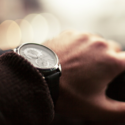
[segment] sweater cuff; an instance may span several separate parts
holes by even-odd
[[[46,83],[42,77],[42,75],[35,67],[22,57],[13,52],[9,52],[0,56],[0,110],[3,114],[7,122],[13,125],[34,125],[49,124],[52,120],[54,116],[54,108],[53,104],[48,87]]]

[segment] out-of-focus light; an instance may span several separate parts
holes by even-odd
[[[102,3],[103,4],[104,2],[104,0],[103,1],[97,0],[50,0],[52,1],[48,0],[40,0],[43,4],[44,2],[44,4],[48,10],[56,11],[63,15],[64,14],[66,16],[75,15],[76,17],[77,13],[79,16],[79,13],[84,12],[83,10],[90,11],[94,10],[98,7],[98,3]],[[110,0],[105,0],[105,1],[109,1]],[[85,13],[87,14],[86,11]]]
[[[20,44],[21,38],[21,33],[20,29],[18,25],[15,21],[12,21],[8,28],[7,32],[7,36],[5,37],[7,37],[7,41],[8,45],[10,48],[14,48],[18,46]]]
[[[22,36],[21,39],[21,43],[33,42],[34,35],[32,27],[28,21],[24,19],[19,19],[21,20],[16,20],[16,21],[20,28]]]
[[[23,18],[26,20],[30,23],[37,15],[38,14],[30,14],[25,17]]]
[[[0,48],[2,49],[6,49],[5,44],[7,44],[6,33],[7,33],[8,25],[10,25],[10,21],[3,21],[5,22],[1,23],[0,28]]]
[[[34,35],[34,39],[33,42],[37,43],[41,43],[45,41],[47,39],[49,28],[48,29],[48,24],[45,18],[40,14],[31,14],[27,16],[24,18],[24,19],[28,21],[31,25],[33,30]]]
[[[15,21],[9,20],[7,20],[3,22],[0,26],[0,48],[4,50],[8,49],[12,49],[16,47],[20,44],[21,38],[21,33],[20,29],[18,25]]]
[[[51,38],[57,35],[61,32],[61,26],[59,20],[53,15],[49,13],[42,13],[42,17],[43,15],[46,19],[48,23],[49,29],[48,39],[49,38]]]
[[[83,30],[83,27],[86,30],[88,30],[88,27],[92,28],[91,27],[89,24],[90,24],[96,16],[96,15],[100,13],[100,11],[104,11],[101,9],[106,6],[107,7],[108,4],[105,4],[108,1],[108,3],[113,0],[50,0],[40,0],[42,4],[43,3],[45,10],[45,11],[53,13],[59,17],[61,21],[63,28],[63,30],[69,28],[67,29],[71,29],[73,28]],[[104,6],[102,5],[106,5]]]

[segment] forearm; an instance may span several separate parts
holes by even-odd
[[[54,109],[52,100],[49,91],[48,87],[45,81],[43,80],[41,75],[31,64],[21,57],[14,53],[10,52],[10,53],[5,54],[0,57],[0,110],[5,118],[7,122],[13,125],[28,125],[26,124],[34,125],[49,124],[52,120],[54,116]]]

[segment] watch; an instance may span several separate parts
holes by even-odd
[[[43,75],[43,77],[46,81],[48,85],[50,92],[52,98],[54,103],[55,104],[58,97],[59,91],[59,79],[61,75],[61,65],[60,65],[58,57],[52,50],[45,46],[40,44],[32,43],[26,43],[24,44],[23,44],[14,49],[14,52],[25,58],[27,60]]]

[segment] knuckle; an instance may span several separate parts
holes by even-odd
[[[90,35],[88,34],[81,34],[79,35],[78,35],[76,39],[77,39],[78,42],[87,42],[89,39]]]
[[[94,43],[92,44],[94,47],[103,49],[104,48],[108,48],[108,43],[104,42],[106,41],[99,40],[99,41],[92,42]]]

